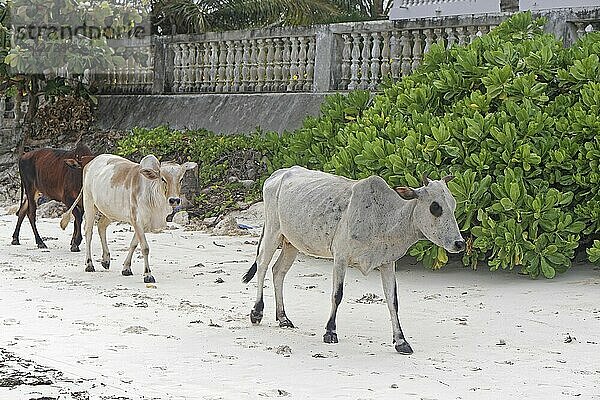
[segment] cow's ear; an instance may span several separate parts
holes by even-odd
[[[393,189],[403,198],[403,199],[408,200],[416,199],[418,197],[417,193],[414,189],[407,187],[397,187]]]
[[[442,179],[446,184],[453,179],[454,179],[454,176],[450,175],[448,175],[442,178]]]
[[[158,171],[151,169],[146,168],[142,168],[140,171],[140,174],[147,178],[147,179],[154,180],[158,179],[160,175]]]
[[[70,167],[71,168],[77,169],[81,169],[82,167],[81,163],[78,161],[74,159],[65,159],[64,161],[66,165]]]
[[[193,169],[197,167],[197,163],[195,162],[187,162],[183,164],[182,167],[185,170],[189,170]]]

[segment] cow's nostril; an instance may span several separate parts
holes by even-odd
[[[464,251],[466,246],[465,242],[463,241],[455,241],[455,246],[458,251]]]
[[[176,206],[180,204],[181,200],[178,198],[169,198],[169,204],[172,206]]]

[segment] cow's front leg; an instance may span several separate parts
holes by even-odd
[[[131,264],[133,255],[138,244],[138,238],[136,234],[134,232],[134,235],[132,239],[129,247],[129,251],[124,263],[122,271],[122,275],[126,276],[130,276],[133,275],[131,269]]]
[[[152,275],[149,265],[149,246],[145,237],[145,233],[143,229],[137,222],[134,226],[135,233],[138,239],[140,247],[144,260],[144,283],[155,283],[155,279]]]
[[[391,318],[393,331],[393,341],[396,351],[402,354],[412,354],[413,352],[411,347],[405,339],[399,322],[398,313],[398,305],[397,288],[394,262],[380,267],[380,271],[382,280],[383,288]]]
[[[332,303],[330,317],[326,326],[326,332],[323,337],[324,343],[338,343],[338,339],[336,331],[336,319],[337,309],[343,297],[343,289],[345,274],[347,266],[346,260],[334,259],[333,278],[332,298],[331,299]]]

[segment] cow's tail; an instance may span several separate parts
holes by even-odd
[[[60,225],[61,229],[65,230],[68,225],[70,221],[70,217],[73,210],[81,200],[83,191],[83,187],[78,196],[69,209],[64,213],[63,214],[61,218]]]
[[[257,261],[260,250],[261,243],[264,236],[264,224],[263,227],[260,238],[258,244],[257,253],[257,257],[254,262],[253,264],[247,272],[243,275],[242,280],[243,283],[249,283],[257,272]]]

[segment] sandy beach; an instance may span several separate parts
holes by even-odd
[[[38,227],[49,248],[37,249],[27,220],[22,227],[20,246],[10,246],[16,216],[0,216],[0,400],[40,399],[255,399],[259,398],[332,399],[600,399],[600,269],[580,264],[564,275],[551,280],[532,280],[512,272],[489,272],[484,265],[476,272],[452,264],[440,271],[429,271],[407,258],[398,264],[397,272],[401,325],[415,352],[409,357],[394,352],[388,311],[383,298],[379,273],[364,277],[357,269],[348,270],[344,298],[337,318],[340,343],[333,345],[321,342],[329,312],[332,266],[329,261],[300,256],[285,281],[286,313],[298,328],[282,330],[275,321],[271,279],[268,273],[265,292],[265,318],[260,326],[252,326],[248,317],[255,296],[256,282],[244,285],[240,279],[255,257],[258,228],[243,236],[214,236],[204,232],[188,231],[176,225],[161,233],[149,234],[150,260],[156,284],[148,287],[142,280],[143,263],[136,252],[132,277],[123,277],[120,272],[132,234],[130,226],[111,224],[108,237],[112,255],[111,269],[105,272],[100,265],[100,241],[94,231],[93,246],[97,273],[84,273],[84,253],[70,253],[69,245],[72,223],[63,233],[56,219],[39,219]],[[256,227],[258,220],[239,221]]]

